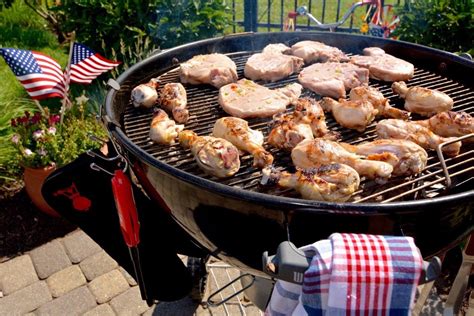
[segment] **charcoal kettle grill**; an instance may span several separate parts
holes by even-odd
[[[137,85],[158,77],[162,84],[179,81],[179,64],[199,54],[218,53],[227,54],[237,65],[239,78],[243,78],[243,68],[248,57],[257,52],[270,43],[283,43],[289,46],[301,40],[313,40],[337,47],[349,54],[360,54],[364,48],[374,46],[381,47],[388,53],[415,64],[415,76],[408,82],[408,86],[417,85],[446,92],[454,99],[454,111],[465,111],[474,115],[474,88],[473,83],[474,63],[453,54],[405,42],[349,34],[321,32],[303,32],[281,33],[244,33],[195,42],[160,52],[138,63],[126,71],[115,81],[110,81],[102,116],[112,140],[129,162],[139,182],[155,203],[157,211],[164,210],[196,241],[212,255],[252,275],[268,277],[262,270],[262,252],[275,253],[280,242],[288,240],[298,246],[325,239],[333,232],[345,232],[412,236],[424,257],[429,257],[451,247],[467,236],[473,230],[474,180],[474,146],[467,144],[463,145],[460,156],[449,158],[430,150],[427,168],[420,174],[406,178],[394,178],[382,185],[363,179],[360,188],[348,202],[338,203],[304,200],[292,191],[260,186],[261,171],[252,167],[252,157],[248,155],[241,156],[241,167],[238,173],[228,179],[217,179],[203,173],[196,164],[190,152],[177,145],[167,146],[155,144],[148,137],[152,111],[136,109],[130,104],[130,92]],[[205,85],[186,85],[190,118],[185,127],[201,135],[210,135],[215,120],[226,115],[217,102],[218,89]],[[375,139],[375,121],[363,134],[342,128],[328,115],[327,119],[329,128],[340,133],[343,141],[355,144]],[[402,108],[404,102],[392,93],[388,83],[371,79],[369,84],[378,88],[393,105]],[[265,147],[274,155],[276,168],[292,171],[289,154],[272,148],[265,143]],[[261,130],[267,136],[270,119],[249,119],[250,128]],[[275,89],[297,80],[297,74],[273,83],[260,83]],[[302,96],[319,98],[319,96],[305,89]]]

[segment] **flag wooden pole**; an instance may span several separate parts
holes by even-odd
[[[42,115],[46,115],[45,114],[44,108],[41,105],[39,101],[35,99],[33,99],[34,102],[40,111]]]
[[[67,65],[65,69],[65,92],[64,97],[62,100],[62,104],[60,112],[60,124],[62,125],[66,108],[67,105],[70,101],[68,97],[69,91],[70,73],[70,69],[72,61],[73,46],[75,41],[75,32],[74,30],[71,34],[70,41],[70,47],[68,61]]]

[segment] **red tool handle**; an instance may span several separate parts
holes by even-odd
[[[131,183],[122,170],[116,170],[111,181],[115,202],[119,217],[120,225],[123,237],[128,247],[136,247],[140,241],[139,236],[139,226],[138,215],[134,200]]]

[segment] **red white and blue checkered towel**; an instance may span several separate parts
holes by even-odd
[[[423,261],[419,251],[411,237],[401,237],[355,234],[341,234],[337,233],[331,235],[328,240],[319,241],[311,245],[301,248],[305,253],[313,258],[310,265],[304,276],[303,286],[282,281],[278,281],[274,288],[271,299],[266,311],[266,315],[278,316],[285,315],[409,315],[422,269]]]

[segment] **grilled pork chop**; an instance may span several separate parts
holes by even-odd
[[[349,59],[342,51],[335,47],[332,47],[316,41],[302,41],[295,44],[291,47],[291,51],[292,55],[303,58],[305,63],[318,62],[331,62],[348,61]]]
[[[281,54],[289,48],[282,44],[271,44],[266,46],[262,52],[253,55],[248,59],[244,69],[244,75],[248,78],[254,80],[264,80],[273,82],[287,77],[300,70],[304,63],[303,59],[295,56]]]
[[[358,55],[351,58],[350,62],[361,67],[369,69],[370,77],[374,79],[392,82],[395,81],[403,81],[411,79],[414,74],[414,65],[408,62],[385,53],[382,49],[374,47],[370,47],[363,50],[364,56]]]
[[[182,83],[199,84],[210,84],[218,88],[230,83],[237,81],[238,77],[235,63],[228,57],[222,54],[209,54],[207,55],[198,55],[185,62],[180,65],[180,79]]]
[[[326,63],[320,63],[314,64],[302,70],[298,77],[299,82],[305,87],[323,96],[329,96],[337,99],[346,97],[346,90],[348,90],[368,83],[369,72],[368,70],[349,63],[343,63],[330,62]]]
[[[245,79],[241,79],[236,83],[232,83],[224,86],[219,89],[219,103],[226,112],[233,116],[241,118],[256,117],[270,117],[277,113],[283,112],[289,104],[295,102],[301,94],[302,86],[296,83],[293,83],[283,88],[271,90],[252,81]]]

